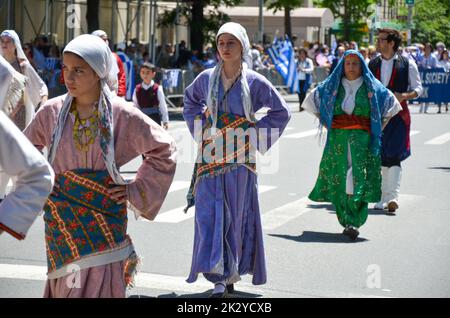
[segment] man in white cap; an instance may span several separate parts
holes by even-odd
[[[116,60],[119,71],[117,75],[118,77],[118,88],[117,95],[122,97],[126,95],[126,75],[124,69],[123,63],[120,57],[114,52],[112,52],[112,53]],[[102,30],[97,30],[92,33],[92,34],[100,37],[109,46],[108,36],[106,32]]]

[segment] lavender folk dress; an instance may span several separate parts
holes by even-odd
[[[243,165],[235,169],[220,175],[204,178],[198,181],[195,192],[195,230],[192,262],[191,269],[187,282],[195,282],[199,273],[203,273],[206,279],[213,283],[224,281],[229,284],[239,281],[242,274],[253,274],[252,284],[258,285],[266,283],[266,271],[260,211],[258,200],[258,186],[256,174]],[[251,70],[247,70],[247,78],[254,112],[263,107],[269,107],[268,113],[256,123],[256,129],[266,128],[269,132],[273,129],[279,129],[280,136],[290,119],[290,113],[284,100],[268,80],[261,75]],[[201,73],[185,91],[184,106],[184,116],[191,134],[194,135],[194,123],[195,117],[205,113],[209,79],[212,73],[211,69]],[[220,111],[226,111],[236,115],[245,116],[241,96],[241,84],[238,80],[227,94],[225,110],[225,102],[220,102],[224,93],[223,84],[219,85],[218,107]],[[266,145],[267,149],[277,141],[278,137],[268,136]],[[257,149],[261,151],[259,143]]]

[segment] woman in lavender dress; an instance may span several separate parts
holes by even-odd
[[[240,275],[253,274],[252,284],[258,285],[266,283],[266,272],[258,193],[255,157],[256,148],[262,154],[273,145],[282,133],[290,118],[290,113],[284,100],[268,80],[256,72],[247,69],[247,65],[251,65],[250,45],[245,29],[237,23],[226,23],[220,29],[216,37],[218,51],[220,56],[218,65],[201,73],[185,91],[184,106],[184,117],[193,136],[199,132],[213,136],[201,142],[201,151],[196,164],[192,183],[188,198],[188,207],[195,205],[195,233],[191,271],[187,280],[190,284],[195,281],[199,273],[203,273],[206,279],[214,284],[213,297],[226,297],[228,292],[233,292],[233,284],[240,280]],[[233,152],[224,151],[233,159],[239,159],[239,148],[247,155],[243,160],[227,160],[225,164],[217,155],[223,148],[217,146],[217,134],[229,132],[230,128],[241,128],[250,136],[241,143],[233,144]],[[255,119],[254,112],[263,107],[269,108],[268,114],[259,120]],[[214,161],[204,155],[211,145],[211,139],[216,147],[211,153]]]

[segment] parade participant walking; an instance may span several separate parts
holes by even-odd
[[[0,200],[0,234],[4,231],[10,234],[17,239],[21,240],[25,238],[26,234],[41,210],[52,188],[54,176],[53,170],[45,159],[9,118],[6,114],[13,110],[21,98],[25,87],[26,78],[14,70],[10,64],[0,55],[0,171],[16,178],[16,188],[6,196],[4,200]]]
[[[112,52],[113,55],[116,61],[118,70],[117,77],[118,84],[117,91],[117,95],[123,98],[126,94],[126,75],[124,69],[123,63],[120,57],[114,52]],[[92,33],[92,34],[98,36],[109,46],[109,42],[107,33],[105,31],[101,30],[97,30]]]
[[[47,100],[48,94],[48,90],[45,84],[28,61],[21,45],[19,37],[14,30],[5,30],[0,35],[0,39],[1,43],[0,48],[0,53],[13,67],[16,71],[27,77],[27,83],[23,97],[11,111],[9,115],[12,121],[17,125],[20,130],[23,130],[33,118],[36,109],[39,105]],[[0,200],[6,195],[6,189],[11,176],[0,172]]]
[[[138,261],[131,239],[127,234],[127,200],[137,216],[153,220],[159,211],[173,179],[175,168],[175,144],[173,138],[163,129],[126,101],[112,94],[110,84],[115,82],[116,73],[110,71],[114,58],[106,44],[96,35],[81,35],[68,43],[63,53],[63,71],[68,94],[51,99],[41,108],[25,131],[27,136],[39,149],[46,146],[49,150],[49,161],[56,172],[55,187],[45,206],[46,242],[48,270],[48,277],[44,297],[125,297],[126,286],[132,285],[132,277]],[[144,158],[135,178],[130,184],[122,178],[118,168],[142,153]],[[70,285],[70,273],[74,268],[79,270],[76,275],[76,285]]]
[[[375,209],[382,209],[387,208],[387,213],[394,213],[399,208],[398,195],[399,197],[401,175],[402,173],[401,162],[410,156],[410,129],[411,119],[407,101],[419,97],[422,92],[422,87],[419,74],[418,69],[415,63],[402,56],[396,54],[398,47],[401,42],[401,36],[398,31],[391,29],[378,29],[377,50],[382,54],[370,62],[369,67],[371,71],[382,83],[386,87],[395,94],[402,107],[402,111],[397,114],[389,123],[383,133],[382,142],[381,158],[382,162],[382,196],[380,201],[375,205]]]
[[[320,164],[319,173],[315,186],[308,198],[317,202],[330,202],[334,205],[339,222],[344,228],[344,234],[355,240],[359,234],[359,228],[366,222],[368,214],[368,203],[379,201],[381,194],[380,152],[382,128],[390,118],[400,111],[401,107],[393,94],[388,90],[371,74],[361,54],[354,50],[347,50],[331,75],[307,96],[303,105],[307,111],[317,116],[320,120],[320,127],[327,128],[327,140]]]
[[[134,104],[138,108],[152,119],[158,124],[163,126],[166,130],[168,129],[169,119],[168,111],[162,86],[154,82],[154,78],[156,74],[156,68],[152,63],[144,62],[140,67],[140,75],[142,79],[142,83],[137,85],[134,91],[132,100]]]
[[[216,39],[220,60],[214,68],[203,71],[185,91],[184,106],[184,116],[190,131],[195,136],[196,127],[212,137],[200,142],[199,153],[188,197],[188,207],[195,205],[195,235],[191,270],[187,282],[195,282],[200,272],[215,286],[211,297],[224,297],[233,290],[233,284],[240,280],[240,275],[253,274],[253,284],[257,285],[266,283],[266,272],[261,221],[258,200],[256,166],[254,159],[256,148],[262,153],[274,144],[286,126],[290,118],[290,113],[285,102],[269,81],[259,74],[249,69],[252,64],[249,40],[245,29],[239,24],[230,22],[222,25],[217,34]],[[234,138],[226,138],[224,143],[219,143],[220,135],[238,130],[260,132],[257,142],[252,136],[234,144]],[[216,154],[223,153],[221,146],[234,151],[225,151],[224,158],[218,155],[210,159],[203,150],[214,145]],[[269,107],[267,115],[257,121],[253,114],[262,107]],[[264,130],[268,131],[267,135],[260,135]],[[239,159],[245,152],[245,159]]]
[[[27,77],[27,85],[25,91],[25,96],[16,109],[11,115],[12,119],[22,131],[32,119],[36,109],[40,103],[44,103],[48,97],[48,89],[43,81],[36,72],[29,62],[22,48],[19,37],[14,30],[5,30],[0,34],[1,46],[0,53],[13,67],[17,71]]]

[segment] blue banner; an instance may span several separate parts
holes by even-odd
[[[450,103],[450,72],[445,72],[443,68],[425,69],[419,69],[420,76],[423,88],[423,92],[419,99],[413,100],[418,102],[441,103]]]

